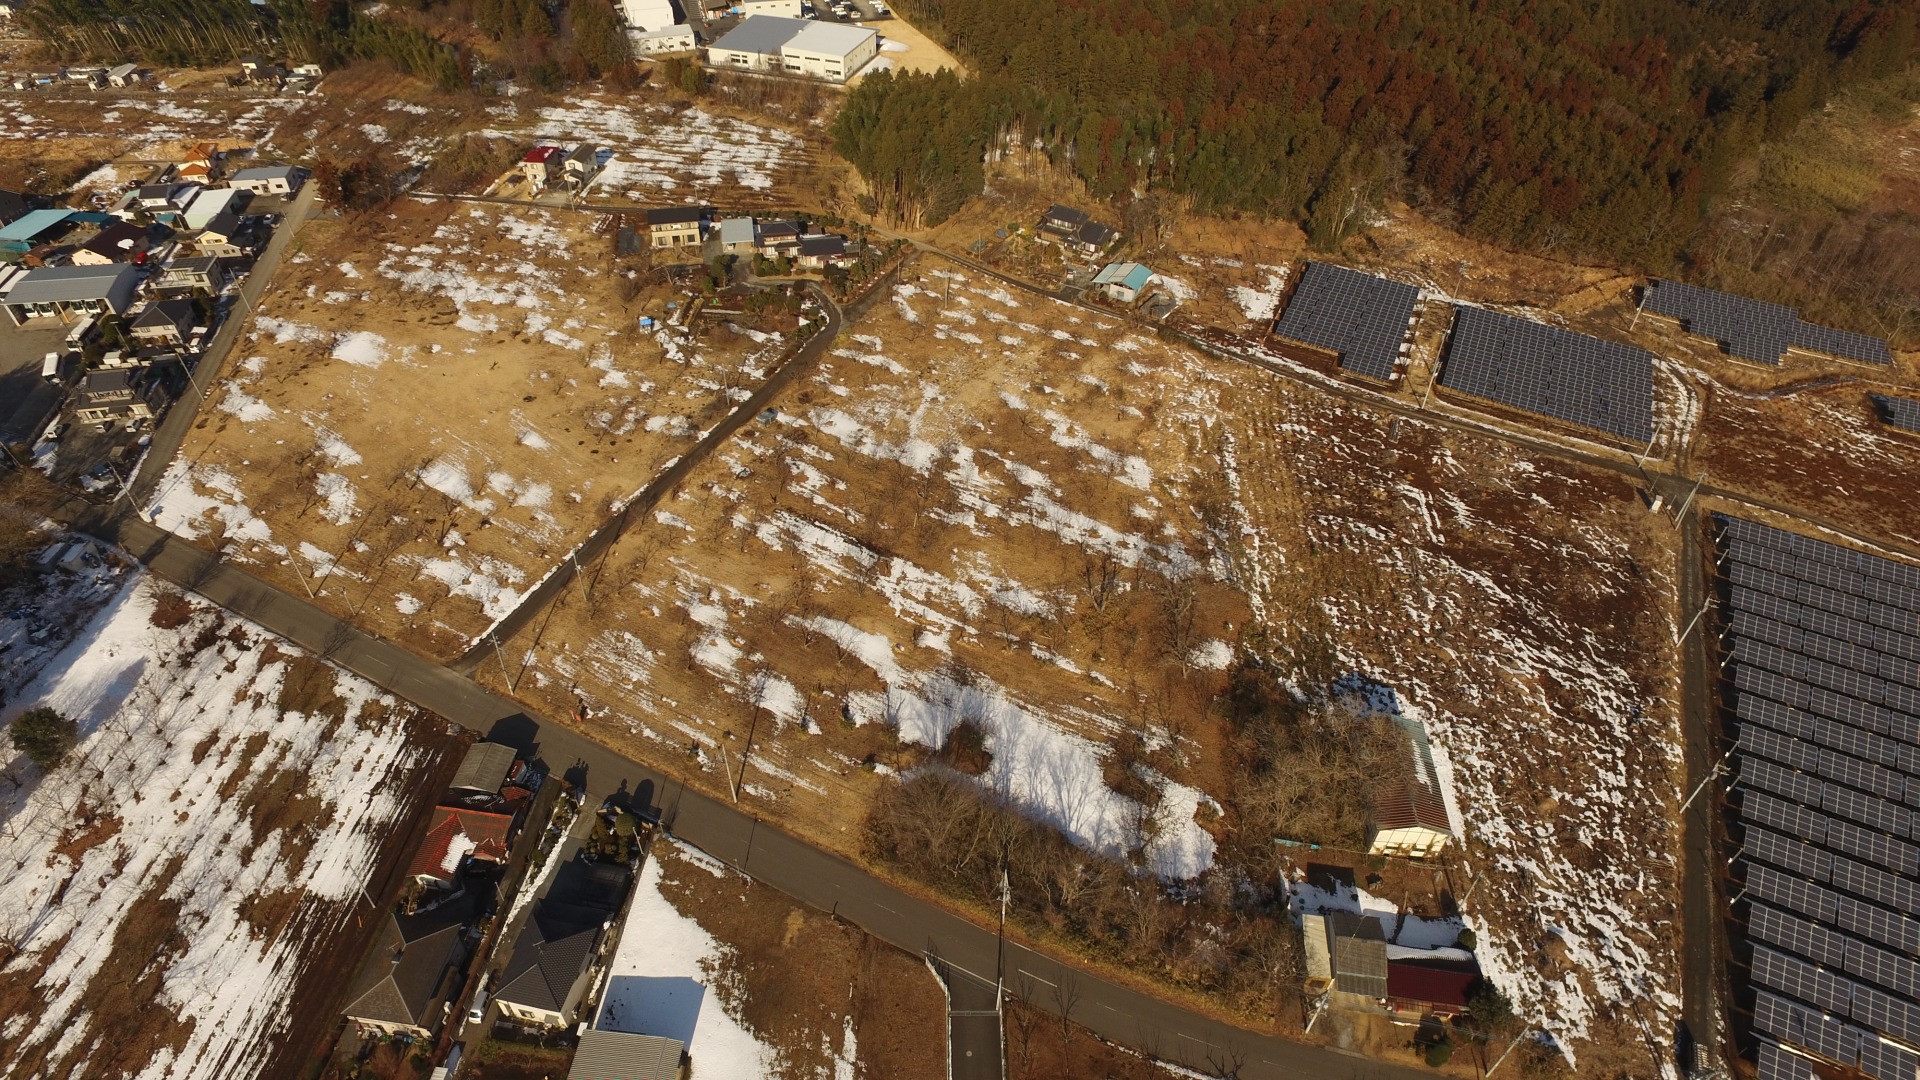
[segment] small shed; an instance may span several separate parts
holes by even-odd
[[[496,794],[505,783],[517,755],[515,748],[500,743],[478,742],[469,748],[449,787],[450,792],[457,794],[473,793]]]
[[[591,1029],[581,1034],[568,1074],[568,1080],[680,1080],[685,1075],[686,1061],[685,1044],[675,1039],[610,1030]]]
[[[1371,800],[1369,855],[1429,858],[1439,855],[1454,837],[1424,724],[1399,716],[1394,721],[1406,737],[1407,757],[1377,779]]]
[[[1153,275],[1152,270],[1141,263],[1109,263],[1096,274],[1093,283],[1094,287],[1116,302],[1131,304],[1137,301]]]
[[[737,217],[722,220],[719,224],[719,241],[723,252],[739,254],[750,254],[755,250],[757,242],[755,224],[751,217]]]

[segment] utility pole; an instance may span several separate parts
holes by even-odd
[[[1010,899],[1010,883],[1008,869],[1010,858],[1010,837],[1003,837],[1000,909],[999,915],[996,1002],[996,1011],[1000,1010],[1004,994],[1004,974],[1006,947],[1005,931]]]
[[[1679,809],[1679,813],[1684,815],[1691,803],[1710,783],[1718,777],[1726,762],[1738,749],[1737,745],[1728,749],[1713,765],[1708,774],[1696,787]]]

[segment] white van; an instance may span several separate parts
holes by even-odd
[[[483,989],[479,989],[476,993],[467,1016],[467,1024],[479,1024],[484,1021],[487,1010],[487,992]]]
[[[41,374],[44,381],[57,383],[62,381],[62,375],[63,353],[55,351],[46,353],[43,362]]]

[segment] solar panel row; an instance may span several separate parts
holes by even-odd
[[[1773,993],[1760,991],[1756,1005],[1754,1024],[1757,1029],[1844,1064],[1853,1064],[1858,1062],[1859,1030],[1814,1008],[1796,1003]]]
[[[1735,667],[1734,680],[1737,694],[1732,703],[1739,718],[1811,741],[1822,721],[1850,726],[1888,739],[1896,745],[1893,767],[1908,775],[1920,775],[1920,751],[1914,732],[1920,720],[1876,704],[1844,697],[1822,687],[1817,687],[1755,667]],[[1896,777],[1889,790],[1881,793],[1897,799],[1901,794],[1902,784]]]
[[[1381,381],[1391,381],[1399,354],[1413,317],[1419,290],[1409,285],[1330,264],[1309,262],[1275,330],[1279,336],[1335,352],[1343,369]]]
[[[1751,589],[1735,583],[1730,588],[1733,610],[1739,615],[1761,618],[1912,661],[1920,659],[1920,639],[1897,628],[1880,626],[1868,620],[1855,618]]]
[[[1440,383],[1451,390],[1641,443],[1653,439],[1653,356],[1646,351],[1479,308],[1458,306]]]
[[[1812,1064],[1805,1059],[1782,1049],[1776,1044],[1764,1042],[1759,1046],[1757,1080],[1817,1080]]]
[[[1910,1050],[1876,1039],[1866,1038],[1860,1040],[1860,1069],[1875,1080],[1914,1080],[1920,1073],[1920,1055]]]
[[[1920,568],[1753,521],[1716,514],[1714,518],[1724,532],[1749,544],[1788,553],[1810,562],[1843,568],[1914,588],[1920,588]],[[1750,549],[1744,557],[1750,561],[1755,555]]]
[[[1646,288],[1642,309],[1677,319],[1690,333],[1716,341],[1733,356],[1775,366],[1790,347],[1825,355],[1875,364],[1891,364],[1892,358],[1885,341],[1866,335],[1807,323],[1799,319],[1794,309],[1673,281],[1655,280]]]
[[[1880,395],[1871,395],[1877,411],[1883,421],[1889,425],[1909,432],[1920,433],[1920,400],[1892,397]]]
[[[1865,645],[1815,632],[1771,618],[1758,612],[1736,609],[1728,625],[1734,635],[1754,638],[1783,649],[1910,686],[1920,685],[1920,665],[1883,649],[1871,640]],[[1854,632],[1871,639],[1876,637],[1869,627],[1856,627]]]

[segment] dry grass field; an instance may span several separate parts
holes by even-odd
[[[1489,971],[1585,1059],[1639,1068],[1677,1007],[1671,933],[1676,751],[1672,666],[1648,641],[1670,640],[1675,536],[1618,478],[1334,402],[1269,375],[1170,346],[1110,317],[1008,291],[930,257],[910,266],[891,299],[851,326],[817,370],[618,544],[592,589],[583,583],[510,647],[522,697],[604,739],[725,793],[742,773],[741,801],[851,851],[861,810],[888,774],[925,761],[963,721],[984,732],[984,760],[948,759],[1089,847],[1128,856],[1172,879],[1206,874],[1225,831],[1221,721],[1210,707],[1227,667],[1244,653],[1277,659],[1303,687],[1347,677],[1370,684],[1373,707],[1424,717],[1438,741],[1469,840],[1457,870],[1479,881],[1469,908]]]
[[[592,234],[593,214],[404,199],[376,219],[311,222],[254,317],[229,380],[217,388],[154,497],[151,510],[168,528],[250,563],[286,588],[439,655],[454,655],[503,613],[600,521],[696,439],[784,346],[781,339],[721,318],[642,332],[639,316],[666,317],[687,295],[611,258],[611,238]]]

